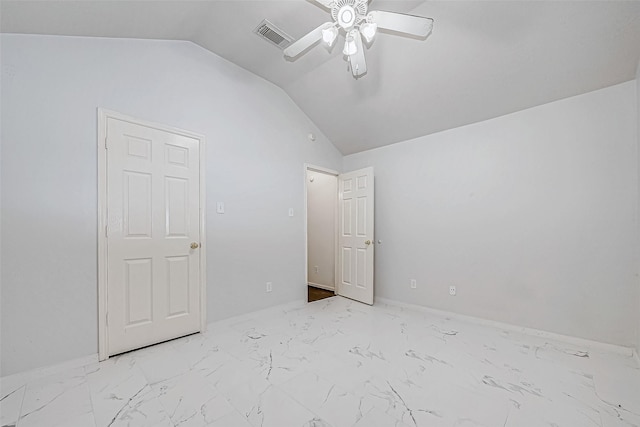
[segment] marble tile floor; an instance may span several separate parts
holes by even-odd
[[[337,296],[308,304],[289,305],[211,324],[206,334],[198,334],[114,357],[109,360],[44,376],[24,373],[1,379],[0,426],[35,427],[205,426],[220,427],[413,427],[417,426],[502,427],[640,427],[640,369],[635,359],[602,349],[586,348],[388,304],[366,306]]]

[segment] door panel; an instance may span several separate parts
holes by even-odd
[[[189,233],[189,229],[188,184],[188,180],[174,177],[165,177],[165,186],[166,192],[165,196],[166,222],[166,237],[188,237]]]
[[[367,257],[368,249],[364,249],[358,248],[357,253],[356,263],[357,269],[357,273],[356,277],[357,279],[356,283],[356,287],[363,289],[367,287],[367,277],[366,270],[368,266]]]
[[[367,237],[367,208],[366,210],[367,197],[357,197],[356,214],[356,224],[357,230],[356,232],[358,237]]]
[[[123,198],[124,208],[124,214],[125,238],[151,238],[151,234],[152,220],[151,216],[152,210],[151,202],[152,198],[151,193],[151,174],[124,171],[124,179],[125,185]]]
[[[125,283],[126,287],[125,294],[126,319],[125,323],[125,327],[129,327],[147,323],[152,321],[152,291],[153,287],[152,266],[152,259],[148,258],[146,259],[138,259],[124,260],[125,266]]]
[[[342,213],[342,235],[348,237],[352,236],[352,199],[347,199],[342,201],[341,211]]]
[[[339,175],[339,225],[338,240],[340,256],[338,270],[340,274],[338,290],[338,294],[368,304],[373,304],[374,291],[373,284],[374,262],[374,186],[373,167]]]
[[[200,177],[199,140],[182,135],[109,117],[106,124],[107,140],[107,320],[108,354],[115,354],[200,331],[200,270],[199,249],[190,248],[191,242],[200,243]]]
[[[352,263],[351,262],[351,248],[346,247],[342,247],[342,255],[341,259],[342,273],[342,277],[340,282],[349,285],[352,283],[351,268]]]
[[[176,257],[166,257],[169,298],[168,303],[168,317],[172,317],[189,314],[189,289],[188,285],[189,281],[189,262],[188,257],[182,256]]]

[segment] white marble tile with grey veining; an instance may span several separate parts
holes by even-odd
[[[53,375],[44,370],[0,379],[2,425],[33,426],[168,426],[263,427],[273,426],[342,427],[496,426],[513,427],[640,427],[640,369],[635,360],[600,347],[591,348],[490,326],[393,304],[364,305],[337,297],[308,304],[291,304],[212,323],[205,334],[196,334]]]
[[[174,424],[186,427],[193,427],[206,426],[233,412],[234,408],[229,404],[228,400],[197,372],[190,373],[155,384],[154,388],[158,395],[158,399]]]
[[[25,375],[17,374],[0,379],[0,426],[16,426],[19,417],[27,382]]]
[[[159,402],[156,391],[152,388],[132,357],[119,357],[110,358],[107,361],[90,365],[84,368],[87,374],[87,382],[89,386],[96,424],[99,427],[107,426],[112,427],[135,425],[143,427],[164,426],[171,426],[170,418]]]
[[[81,367],[42,378],[33,380],[27,384],[24,396],[18,425],[22,427],[30,427],[66,425],[77,425],[81,422],[88,422],[87,427],[94,425],[88,420],[93,420],[93,411],[89,389],[86,383],[85,369]]]
[[[245,415],[248,421],[252,426],[267,427],[296,426],[302,426],[311,425],[319,420],[317,416],[309,410],[294,400],[285,393],[272,385],[263,392],[258,395]]]

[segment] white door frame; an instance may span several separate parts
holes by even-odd
[[[309,267],[308,262],[308,215],[307,198],[308,190],[307,171],[312,171],[334,176],[337,178],[340,173],[334,170],[306,163],[305,162],[303,175],[304,183],[304,222],[305,244],[305,290],[308,285],[308,271]],[[334,212],[334,235],[336,236],[334,248],[334,292],[338,295],[338,268],[337,264],[338,258],[338,202],[336,205]],[[338,191],[335,196],[337,202],[338,196]]]
[[[98,353],[100,361],[108,359],[108,346],[107,291],[107,243],[106,232],[108,223],[107,218],[107,157],[106,152],[107,120],[111,118],[181,135],[198,140],[199,144],[199,180],[200,190],[199,201],[200,205],[199,218],[200,247],[199,251],[200,278],[199,282],[200,292],[200,332],[204,332],[206,328],[206,239],[205,215],[206,202],[205,179],[205,139],[202,135],[169,126],[135,118],[110,110],[98,108],[98,138],[97,142],[98,162],[98,311]]]

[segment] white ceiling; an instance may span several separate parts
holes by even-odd
[[[389,10],[431,17],[435,20],[433,34],[425,41],[380,32],[366,54],[369,71],[362,79],[354,80],[348,71],[339,46],[331,52],[319,44],[293,62],[285,60],[281,50],[254,35],[253,30],[264,17],[297,39],[330,18],[328,11],[311,0],[269,1],[58,1],[1,1],[1,32],[90,36],[190,40],[280,86],[318,126],[345,155],[476,122],[633,79],[640,56],[640,1],[394,1],[372,0],[370,10]]]

